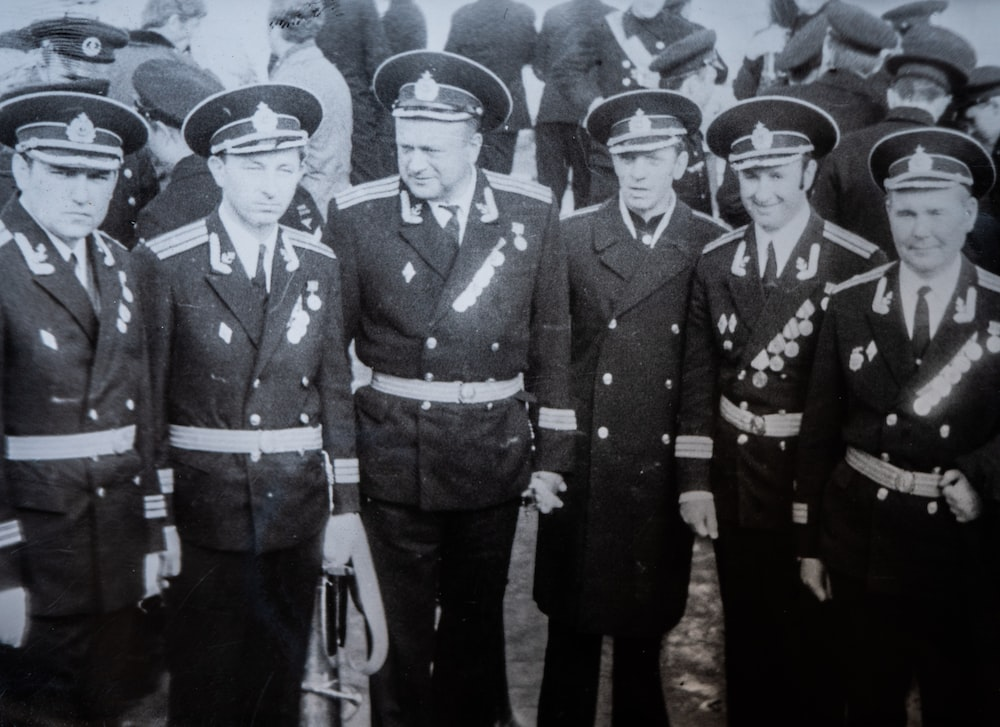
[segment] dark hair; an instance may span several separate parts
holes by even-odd
[[[331,3],[327,0],[272,0],[269,15],[269,26],[281,28],[282,36],[286,41],[293,43],[302,43],[315,38],[324,24],[324,16]]]

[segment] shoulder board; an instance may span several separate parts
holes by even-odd
[[[992,291],[1000,293],[1000,276],[992,273],[976,265],[976,269],[978,280],[978,284],[982,287]]]
[[[834,286],[830,291],[831,294],[835,294],[852,287],[877,280],[882,277],[887,270],[896,263],[890,262],[854,276]]]
[[[11,232],[7,229],[4,223],[0,220],[0,247],[2,247],[12,240],[13,236]]]
[[[725,234],[721,237],[710,243],[703,248],[702,255],[707,254],[736,240],[742,239],[748,226],[743,226]]]
[[[867,259],[881,248],[862,237],[828,221],[824,221],[824,236],[832,242],[858,255]]]
[[[733,231],[732,227],[722,220],[707,214],[691,209],[691,213],[696,217],[708,222],[712,223],[727,233]]]
[[[334,199],[339,209],[344,209],[369,200],[385,198],[395,196],[399,191],[399,185],[400,179],[399,174],[389,177],[353,186],[335,195]]]
[[[208,241],[207,227],[204,218],[156,237],[146,242],[146,247],[160,259],[166,259],[196,247]]]
[[[314,233],[309,233],[282,225],[281,228],[282,235],[292,244],[297,247],[311,251],[332,259],[337,259],[332,249],[318,240]]]
[[[593,205],[568,212],[560,216],[560,221],[574,218],[592,213],[601,207],[601,203]]]
[[[95,231],[100,238],[107,244],[113,247],[116,251],[128,253],[128,248],[123,244],[103,231],[99,229]]]
[[[552,203],[553,197],[551,190],[547,187],[534,182],[487,170],[482,170],[491,186],[497,189],[524,195],[546,203]]]

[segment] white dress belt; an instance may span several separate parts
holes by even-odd
[[[937,498],[941,496],[940,484],[941,478],[940,474],[907,471],[861,450],[848,446],[844,460],[854,470],[882,486],[906,494],[928,498]]]
[[[134,445],[136,430],[135,424],[124,427],[107,430],[74,434],[55,435],[21,436],[7,435],[5,439],[7,460],[54,460],[84,458],[121,454],[132,449]]]
[[[465,382],[458,381],[442,382],[430,382],[418,379],[408,379],[378,372],[373,372],[371,387],[376,391],[404,398],[444,403],[461,403],[466,404],[484,403],[509,398],[523,390],[523,375],[503,381]]]
[[[171,446],[181,449],[217,453],[265,454],[317,450],[322,448],[322,427],[301,427],[273,430],[237,430],[184,426],[172,424],[169,427],[169,438]]]
[[[794,413],[758,415],[741,408],[723,396],[720,402],[720,413],[723,419],[739,430],[746,433],[760,436],[785,438],[796,436],[800,433],[802,413]]]

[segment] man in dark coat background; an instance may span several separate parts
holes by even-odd
[[[727,230],[706,216],[691,210],[671,188],[687,167],[686,135],[697,132],[702,117],[696,103],[675,92],[654,90],[619,94],[596,106],[586,121],[589,135],[609,147],[620,184],[619,194],[599,205],[576,212],[561,222],[569,257],[572,328],[572,391],[581,431],[575,467],[562,498],[566,506],[541,514],[533,592],[541,610],[549,616],[545,666],[539,705],[538,727],[570,727],[594,722],[603,634],[614,638],[612,711],[615,724],[655,727],[669,724],[663,697],[660,655],[662,638],[683,614],[689,581],[692,535],[680,518],[672,460],[690,279],[703,246]]]

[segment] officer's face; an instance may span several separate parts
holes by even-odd
[[[299,148],[249,154],[226,154],[209,158],[209,167],[217,184],[221,188],[224,202],[248,227],[263,230],[276,224],[290,204],[302,174],[302,166]]]
[[[948,267],[960,253],[975,222],[978,209],[977,201],[966,188],[957,186],[945,189],[890,191],[885,204],[897,253],[902,263],[921,276],[931,277]]]
[[[749,215],[762,229],[769,232],[780,230],[804,207],[808,204],[807,193],[813,182],[817,166],[814,160],[807,161],[803,158],[778,166],[743,169],[738,172],[741,199]]]
[[[988,144],[995,143],[1000,134],[1000,97],[994,97],[982,103],[971,106],[966,110],[965,115],[971,126],[970,131]]]
[[[477,160],[483,137],[468,122],[444,122],[425,119],[396,119],[396,138],[399,170],[404,183],[416,197],[433,202],[450,201],[452,196],[474,172],[473,166]]]
[[[679,146],[674,146],[646,152],[625,152],[612,155],[613,163],[625,204],[627,208],[645,218],[664,212],[671,197],[673,181],[680,178],[686,168],[688,156],[686,152],[678,153]]]
[[[16,183],[21,192],[20,202],[49,233],[64,241],[73,242],[93,232],[104,221],[115,186],[117,171],[79,169],[55,166],[36,159],[28,160],[16,154],[11,165]]]
[[[630,7],[631,11],[638,17],[643,18],[650,18],[658,14],[664,7],[666,0],[633,0]]]

